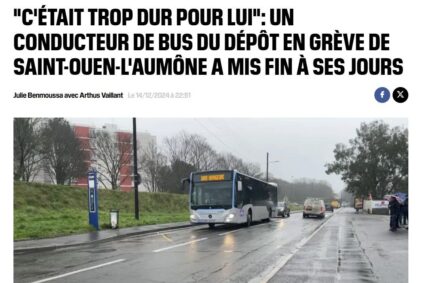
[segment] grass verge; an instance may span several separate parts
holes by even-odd
[[[87,232],[94,230],[88,224],[87,199],[87,190],[80,188],[67,186],[51,185],[15,182],[14,187],[14,240],[52,237]],[[119,227],[127,227],[154,224],[188,221],[189,217],[187,196],[167,193],[147,193],[143,192],[139,193],[140,213],[141,217],[138,221],[134,217],[134,195],[131,193],[100,190],[99,195],[99,223],[100,229],[109,229],[109,209],[119,209]]]

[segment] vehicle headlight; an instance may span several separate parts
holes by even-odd
[[[196,215],[192,214],[190,216],[191,221],[192,220],[196,220]]]
[[[229,222],[236,216],[232,213],[231,213],[227,215],[225,221],[228,222]]]

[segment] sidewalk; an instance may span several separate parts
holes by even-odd
[[[124,228],[114,230],[112,229],[104,230],[82,234],[71,235],[60,237],[32,240],[14,241],[14,252],[30,252],[47,250],[51,250],[59,248],[76,246],[109,241],[128,236],[157,232],[165,230],[189,227],[192,225],[188,222],[180,222],[176,223],[172,223],[152,225]]]
[[[356,234],[361,244],[361,247],[364,251],[372,265],[379,282],[408,282],[408,230],[402,228],[395,232],[389,232],[389,225],[390,215],[375,215],[361,214],[353,218],[353,225],[356,231]]]
[[[268,283],[289,282],[384,282],[396,282],[401,283],[408,282],[408,230],[402,228],[395,232],[389,232],[389,215],[356,214],[353,208],[343,208],[336,211],[332,217],[308,240],[293,252],[288,254],[281,268],[275,273]]]

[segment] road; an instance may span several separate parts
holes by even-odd
[[[14,263],[14,282],[204,282],[359,282],[391,282],[386,280],[396,277],[399,282],[407,282],[407,232],[401,231],[395,236],[387,231],[387,216],[357,215],[350,209],[341,209],[335,213],[327,213],[326,219],[303,219],[301,213],[293,214],[287,219],[276,218],[269,222],[259,223],[248,228],[237,226],[230,227],[222,226],[210,229],[204,226],[195,226],[188,228],[130,237],[110,242],[44,252],[15,254]],[[384,244],[383,240],[396,241],[397,249],[397,275],[392,274],[391,254],[378,243]],[[377,230],[377,222],[384,229]],[[381,266],[375,262],[386,260]],[[376,231],[369,236],[371,228]]]

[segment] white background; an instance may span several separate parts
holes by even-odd
[[[412,224],[409,231],[409,269],[411,282],[418,282],[424,245],[421,240],[423,231],[420,214],[423,201],[423,173],[424,97],[419,84],[424,80],[423,31],[424,21],[418,1],[232,1],[145,1],[141,2],[122,0],[114,4],[106,1],[52,1],[17,1],[2,4],[1,15],[2,37],[1,44],[1,112],[2,138],[0,170],[2,190],[1,205],[4,228],[0,237],[3,263],[1,268],[8,281],[13,281],[13,117],[224,117],[305,117],[408,118],[410,154],[410,195]],[[13,50],[13,34],[20,32],[132,32],[239,32],[242,28],[247,32],[258,32],[264,28],[267,32],[332,33],[337,29],[342,33],[391,33],[391,50],[383,52],[311,52],[246,52],[242,54],[235,52],[180,52],[172,51],[165,53],[151,52],[152,57],[173,57],[177,54],[187,57],[209,56],[214,57],[250,56],[281,57],[290,56],[297,58],[301,53],[310,60],[314,57],[403,57],[404,74],[400,76],[251,76],[163,77],[141,76],[129,77],[113,76],[98,77],[90,76],[14,76],[13,71],[13,61],[15,57],[97,57],[133,57],[142,56],[137,52],[22,52]],[[123,27],[51,27],[23,26],[17,17],[13,17],[13,8],[35,8],[44,5],[48,8],[92,8],[101,7],[146,8],[150,7],[187,8],[215,7],[220,8],[295,8],[295,26],[275,28],[257,25],[250,27],[138,27],[134,25]],[[103,91],[132,92],[191,92],[191,99],[172,100],[168,99],[81,100],[13,99],[14,92],[99,92]],[[402,85],[409,91],[409,100],[403,104],[395,103],[392,99],[383,105],[374,100],[374,89],[384,86],[391,90]]]

